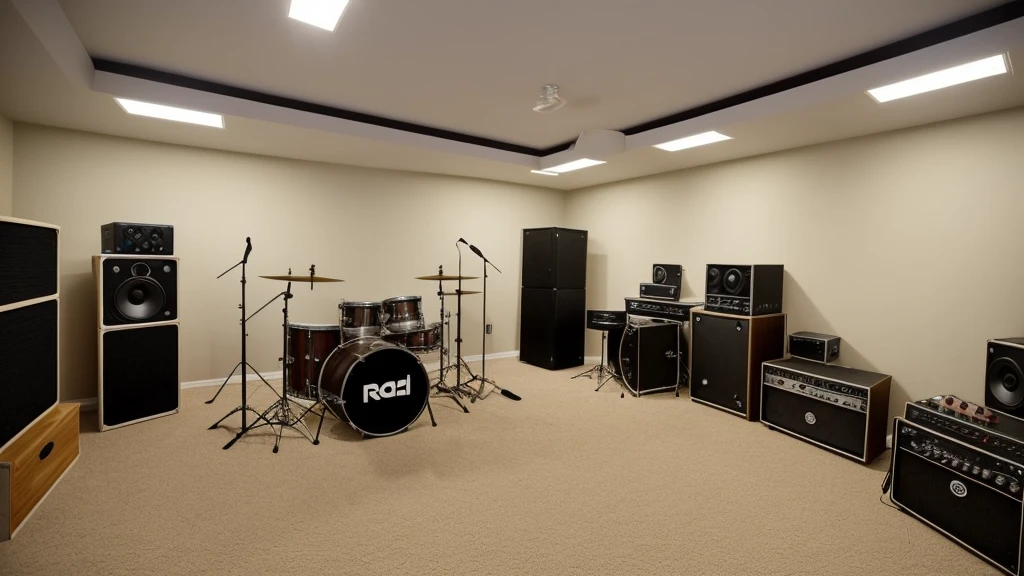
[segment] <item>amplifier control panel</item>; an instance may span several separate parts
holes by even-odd
[[[790,370],[769,364],[764,364],[763,379],[764,384],[813,398],[853,410],[867,413],[868,390],[862,387]]]
[[[750,298],[736,297],[708,294],[706,297],[705,310],[741,315],[750,315]]]
[[[683,302],[659,300],[652,300],[641,298],[625,298],[626,313],[632,315],[671,320],[682,322],[688,322],[690,318],[690,309],[701,306],[703,302]]]
[[[999,427],[1007,422],[985,423],[971,420],[955,413],[943,410],[940,403],[942,396],[929,399],[908,403],[905,410],[905,418],[909,421],[950,436],[962,442],[1024,465],[1024,442],[1006,434],[1001,434],[992,429]]]
[[[898,430],[896,445],[899,449],[906,450],[946,468],[976,480],[1019,501],[1024,483],[1024,467],[1004,460],[964,445],[941,434],[898,420]]]

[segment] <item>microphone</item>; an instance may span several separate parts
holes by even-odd
[[[486,260],[486,259],[482,253],[478,248],[473,245],[469,245],[470,250],[483,259]]]
[[[468,247],[469,245],[463,238],[459,238],[457,242],[457,244],[459,243],[466,244]]]
[[[243,259],[243,263],[247,263],[247,261],[248,257],[252,250],[251,240],[250,237],[247,237],[246,240],[247,247],[244,253]]]

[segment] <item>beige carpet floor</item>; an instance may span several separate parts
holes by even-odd
[[[225,429],[210,432],[205,428],[238,403],[238,386],[229,387],[214,405],[204,405],[214,388],[184,390],[180,414],[104,433],[96,433],[95,412],[83,414],[80,460],[13,541],[0,544],[0,575],[118,575],[403,574],[460,575],[539,574],[566,575],[998,574],[995,570],[915,520],[878,502],[888,452],[867,468],[766,428],[670,394],[621,399],[613,382],[595,394],[593,380],[568,378],[579,370],[549,372],[508,360],[488,362],[488,375],[524,398],[516,403],[495,393],[460,412],[449,399],[432,400],[438,426],[431,428],[426,412],[405,434],[363,441],[345,424],[329,419],[319,447],[291,433],[275,455],[271,435],[248,436],[226,452],[220,448],[234,433]],[[264,388],[255,402],[266,406],[272,397]]]

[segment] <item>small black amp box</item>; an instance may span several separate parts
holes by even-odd
[[[649,298],[671,300],[679,301],[680,295],[680,289],[678,286],[667,284],[643,283],[640,286],[640,296],[643,298]]]
[[[115,222],[101,226],[101,233],[102,243],[101,250],[102,254],[142,254],[173,255],[173,226],[169,225]]]
[[[789,340],[789,352],[792,356],[823,363],[833,362],[838,358],[840,350],[840,337],[836,336],[811,332],[797,332],[790,335]]]

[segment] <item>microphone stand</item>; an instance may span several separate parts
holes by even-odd
[[[215,395],[205,404],[212,404],[216,399],[239,367],[241,367],[241,389],[242,397],[241,404],[208,428],[212,430],[217,428],[219,424],[236,412],[241,412],[242,418],[242,427],[238,437],[254,427],[257,422],[262,419],[269,424],[269,420],[261,413],[247,405],[247,379],[246,368],[251,369],[268,387],[273,388],[260,373],[247,362],[247,351],[246,347],[247,335],[246,324],[247,320],[245,308],[246,298],[246,270],[247,260],[252,248],[250,238],[246,237],[247,246],[242,260],[217,277],[219,279],[240,265],[242,266],[241,287],[242,285],[241,315],[241,360],[234,368]],[[248,412],[253,412],[257,417],[252,426],[248,424],[246,416]]]
[[[477,247],[470,245],[470,249],[483,260],[483,329],[481,363],[481,375],[473,375],[467,382],[462,384],[468,385],[476,380],[480,382],[478,389],[472,393],[471,399],[471,403],[475,403],[477,398],[484,398],[483,393],[485,384],[490,384],[500,391],[501,395],[517,401],[522,398],[511,392],[496,385],[495,382],[486,378],[486,348],[487,326],[486,306],[488,265],[500,274],[501,272],[496,266],[487,259]]]

